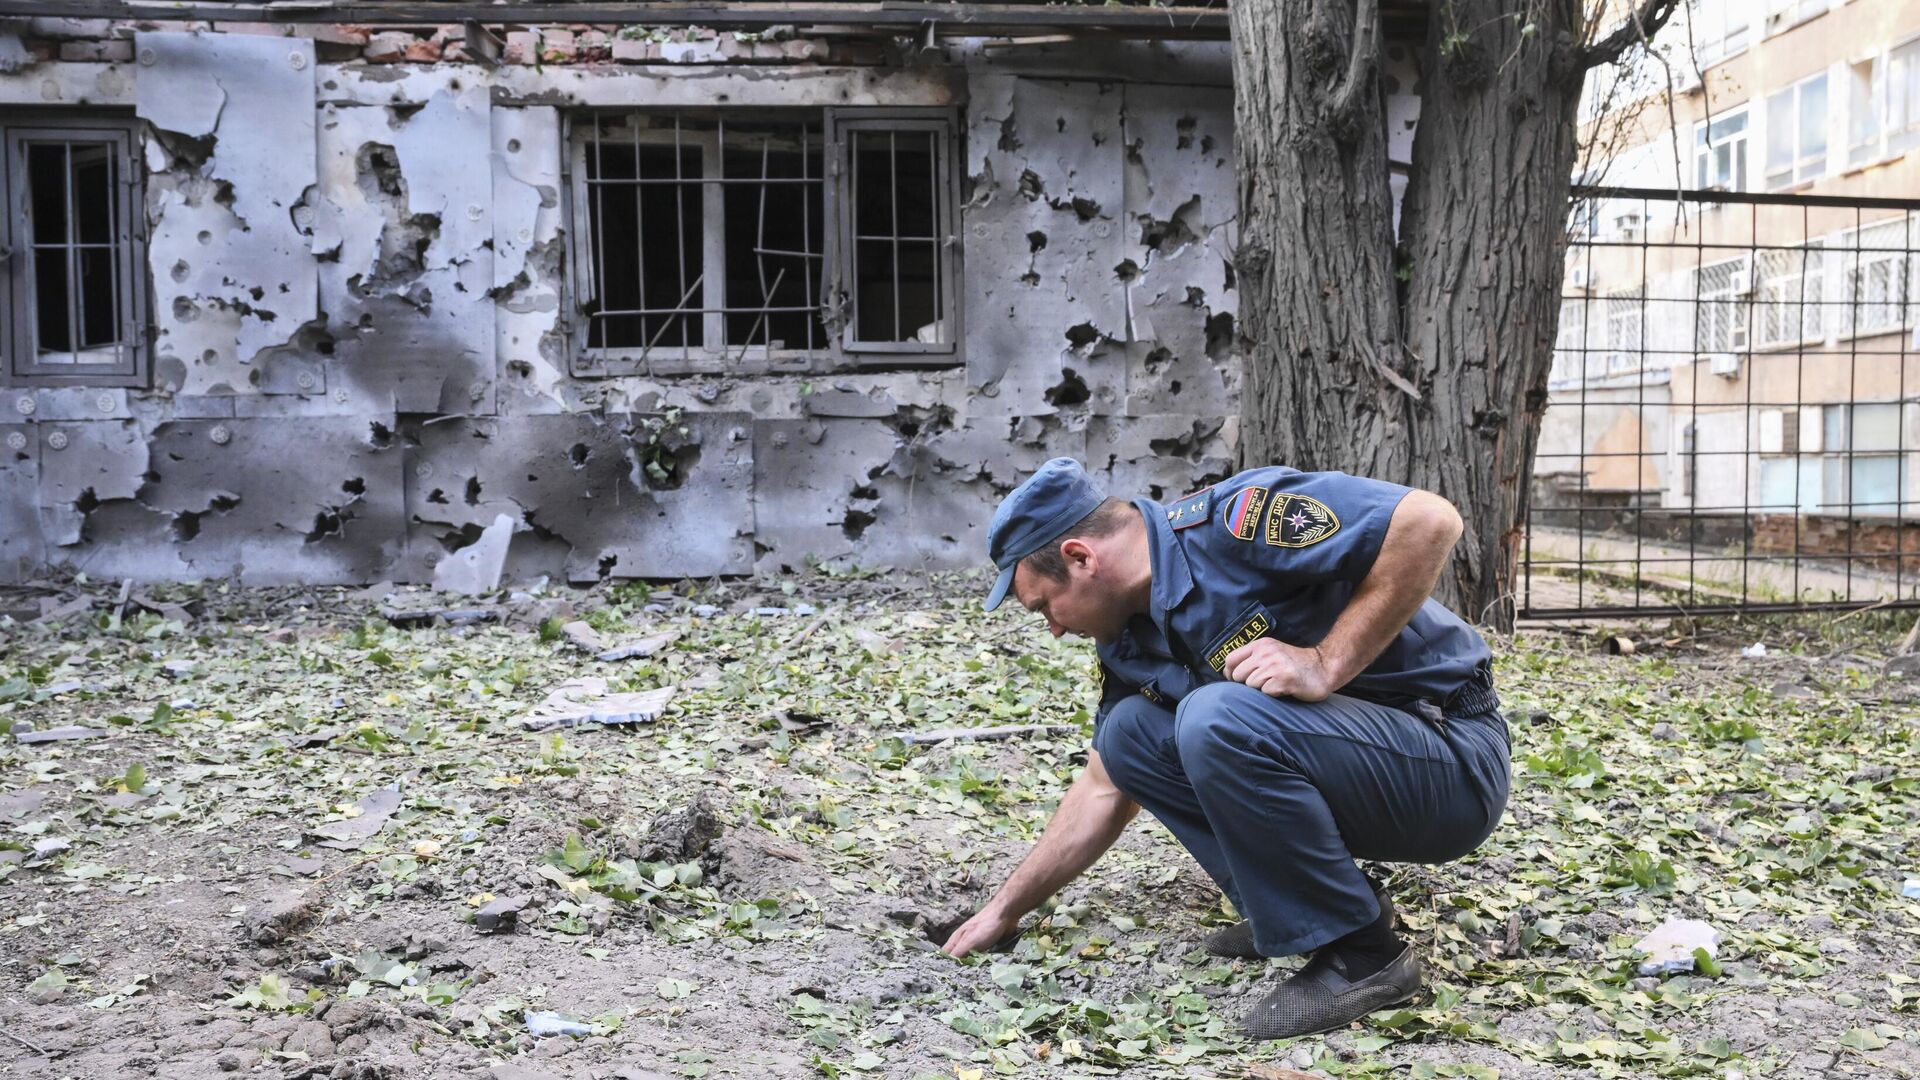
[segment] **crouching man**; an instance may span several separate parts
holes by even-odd
[[[1221,888],[1246,921],[1210,935],[1205,947],[1217,956],[1254,958],[1312,953],[1310,961],[1257,1004],[1243,1022],[1250,1037],[1267,1040],[1329,1030],[1414,996],[1421,984],[1420,961],[1394,930],[1394,909],[1354,860],[1436,863],[1459,858],[1483,843],[1503,813],[1509,786],[1509,736],[1492,687],[1489,648],[1474,630],[1429,596],[1462,530],[1457,511],[1437,495],[1369,479],[1275,467],[1255,469],[1171,504],[1103,498],[1078,462],[1052,459],[1004,500],[988,527],[988,551],[1000,572],[986,607],[1012,594],[1060,635],[1073,632],[1096,641],[1102,686],[1091,755],[1033,850],[984,907],[952,935],[945,950],[958,957],[1005,940],[1024,916],[1095,863],[1143,806],[1172,832]]]

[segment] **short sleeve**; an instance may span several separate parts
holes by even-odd
[[[1220,538],[1264,570],[1308,582],[1340,581],[1359,582],[1370,570],[1382,547],[1393,512],[1411,489],[1401,485],[1334,472],[1305,473],[1282,467],[1242,473],[1243,483],[1221,497],[1225,507],[1218,512],[1228,538]]]

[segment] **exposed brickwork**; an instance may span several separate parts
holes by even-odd
[[[1920,573],[1920,522],[1898,522],[1882,519],[1851,519],[1821,515],[1758,515],[1754,518],[1753,541],[1757,551],[1793,554],[1796,550],[1803,555],[1870,555],[1875,557],[1856,560],[1854,566],[1892,573],[1898,556],[1901,574]]]

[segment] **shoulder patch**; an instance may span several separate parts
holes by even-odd
[[[1265,540],[1267,544],[1285,548],[1303,548],[1325,540],[1339,531],[1341,524],[1333,511],[1319,500],[1303,495],[1281,492],[1275,494],[1270,503],[1265,522]]]
[[[1168,520],[1174,529],[1183,529],[1202,524],[1208,519],[1211,496],[1211,487],[1185,497],[1169,506],[1167,512]]]
[[[1229,500],[1222,522],[1229,533],[1243,541],[1253,541],[1258,533],[1260,512],[1269,490],[1264,487],[1255,486],[1246,488]]]

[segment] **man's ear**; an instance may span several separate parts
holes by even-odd
[[[1070,571],[1092,572],[1097,568],[1097,554],[1092,545],[1082,538],[1072,538],[1061,543],[1060,551]]]

